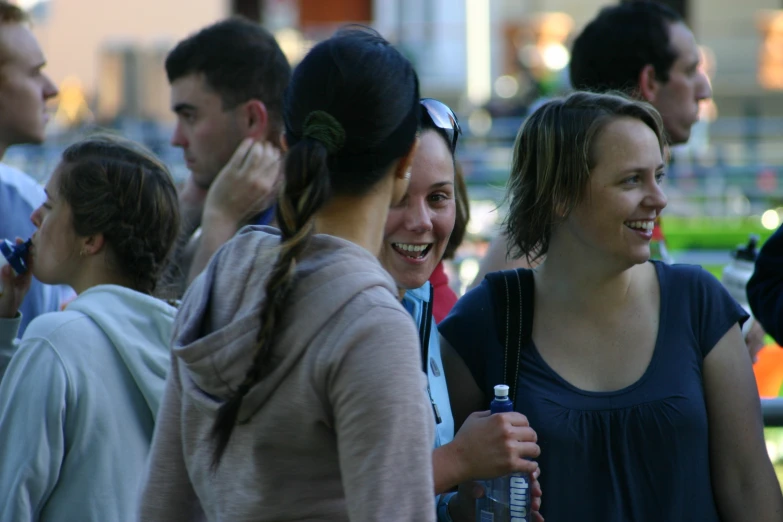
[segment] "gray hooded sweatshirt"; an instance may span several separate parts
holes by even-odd
[[[172,366],[159,416],[141,508],[142,521],[363,521],[434,521],[431,444],[434,437],[433,415],[427,396],[417,333],[409,315],[396,299],[394,281],[369,252],[350,242],[328,235],[315,235],[296,269],[295,281],[260,381],[246,394],[227,448],[215,473],[210,468],[215,443],[210,434],[218,409],[242,381],[254,355],[266,280],[278,251],[279,231],[265,227],[247,227],[215,255],[207,268],[186,293],[175,327]]]

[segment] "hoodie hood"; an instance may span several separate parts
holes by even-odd
[[[193,394],[194,402],[213,414],[243,381],[256,353],[256,340],[260,327],[260,313],[265,300],[265,284],[279,251],[280,235],[278,230],[270,227],[251,226],[244,229],[218,252],[205,272],[196,279],[186,294],[177,321],[172,348],[190,379],[183,378],[183,392]],[[356,244],[333,236],[318,234],[312,237],[309,245],[296,267],[293,286],[281,318],[276,326],[270,357],[262,370],[262,376],[245,397],[240,408],[238,420],[244,422],[260,409],[297,364],[315,336],[321,333],[334,316],[359,293],[374,287],[380,287],[394,295],[397,291],[393,280],[371,253]]]
[[[154,418],[157,416],[171,359],[169,347],[177,309],[158,299],[124,287],[113,285],[98,285],[85,291],[67,306],[66,310],[80,312],[90,317],[103,331],[111,341],[141,392]]]

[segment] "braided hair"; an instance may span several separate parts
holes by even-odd
[[[219,410],[212,431],[216,443],[212,466],[216,469],[230,439],[243,398],[262,377],[293,285],[297,261],[305,251],[314,229],[315,217],[333,195],[364,196],[390,174],[393,164],[408,153],[414,142],[419,120],[418,97],[418,81],[411,63],[374,31],[364,28],[348,28],[340,31],[333,37],[315,46],[295,70],[284,101],[285,136],[290,148],[286,154],[283,186],[278,198],[277,221],[282,235],[279,253],[266,283],[266,298],[260,313],[261,327],[258,334],[254,356],[243,381]]]
[[[167,169],[153,154],[134,142],[111,135],[95,135],[69,146],[63,153],[59,171],[59,193],[71,207],[75,232],[81,237],[99,233],[103,235],[111,253],[110,258],[117,272],[130,281],[133,289],[151,295],[155,290],[158,279],[173,245],[179,228],[179,211],[176,187]]]

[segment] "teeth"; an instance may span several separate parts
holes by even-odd
[[[654,227],[654,221],[634,221],[630,222],[626,222],[626,225],[630,227],[630,228],[646,230],[647,231],[652,231]]]
[[[399,243],[392,244],[397,248],[403,250],[413,252],[421,252],[425,250],[429,246],[428,244],[422,245],[403,244]]]

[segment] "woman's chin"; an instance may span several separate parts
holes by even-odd
[[[398,286],[407,290],[414,290],[421,287],[427,282],[428,278],[423,277],[417,274],[406,274],[406,276],[396,281]]]
[[[57,278],[53,276],[45,270],[42,270],[35,265],[32,270],[32,274],[34,278],[43,284],[50,285],[57,285],[66,284],[61,281]]]

